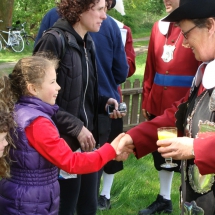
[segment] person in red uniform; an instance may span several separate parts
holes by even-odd
[[[157,150],[165,157],[171,156],[178,159],[188,159],[182,162],[182,190],[181,194],[182,198],[182,214],[200,214],[211,215],[215,213],[215,193],[214,174],[209,173],[215,173],[214,156],[214,142],[215,138],[214,131],[215,120],[214,116],[215,106],[215,84],[214,80],[215,56],[215,2],[210,0],[190,0],[182,4],[162,21],[174,22],[178,22],[184,38],[183,44],[192,50],[197,60],[203,62],[199,67],[192,85],[191,89],[187,92],[186,96],[165,110],[163,115],[156,117],[150,121],[144,122],[129,131],[120,141],[119,147],[128,144],[134,144],[136,157],[140,158],[147,154]],[[179,137],[165,140],[158,140],[157,131],[158,127],[168,127],[177,126]],[[168,147],[159,147],[164,144]]]
[[[195,58],[191,50],[182,45],[183,40],[183,36],[179,27],[177,27],[175,23],[165,22],[159,20],[154,25],[151,32],[145,69],[143,82],[142,105],[142,112],[146,120],[150,120],[157,116],[163,114],[164,110],[170,107],[173,102],[178,100],[184,96],[191,85],[194,76],[199,65],[199,63]],[[152,153],[155,167],[159,172],[160,187],[160,191],[155,201],[146,208],[139,211],[139,215],[153,214],[157,212],[165,211],[170,213],[172,211],[171,192],[171,188],[174,171],[179,171],[180,164],[177,168],[164,169],[160,165],[165,162],[161,155],[157,151]],[[179,0],[164,0],[164,3],[167,13],[169,13],[176,9],[179,5]]]

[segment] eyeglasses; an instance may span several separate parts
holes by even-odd
[[[183,35],[185,39],[188,39],[188,35],[192,30],[198,26],[199,25],[196,25],[187,31],[183,33],[182,31],[182,35]]]

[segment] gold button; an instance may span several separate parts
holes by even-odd
[[[164,90],[167,90],[167,87],[164,87]]]
[[[171,40],[172,43],[176,42],[174,41],[176,40]]]
[[[169,74],[169,71],[166,71],[166,74]]]

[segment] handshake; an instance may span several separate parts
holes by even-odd
[[[120,133],[111,143],[112,148],[113,147],[115,151],[117,156],[116,156],[115,160],[119,161],[123,161],[127,159],[130,153],[133,153],[134,146],[133,141],[130,136],[130,135],[124,133]]]

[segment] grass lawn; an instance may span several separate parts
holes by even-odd
[[[27,46],[25,43],[25,47],[23,51],[24,52],[17,53],[12,50],[13,49],[2,49],[0,52],[0,65],[5,63],[12,62],[16,62],[20,59],[24,57],[32,55],[33,45],[34,44]],[[12,72],[13,67],[8,67],[10,68],[4,68],[0,69],[0,75],[8,74]]]
[[[145,52],[141,54],[136,56],[136,69],[135,73],[130,77],[126,79],[129,80],[133,83],[135,79],[139,79],[141,84],[142,82],[144,74],[145,64],[145,63],[147,55],[147,52]]]
[[[124,164],[124,170],[119,172],[120,173],[115,174],[114,181],[111,192],[111,202],[112,208],[107,211],[98,211],[96,215],[137,215],[139,210],[145,208],[155,200],[159,191],[159,184],[158,173],[155,169],[153,164],[153,160],[151,154],[138,160],[132,154]],[[179,204],[179,194],[180,174],[175,172],[172,185],[172,192],[171,196],[173,205],[173,215],[180,215]]]
[[[147,46],[148,46],[148,41],[135,41],[137,42],[133,42],[133,45],[136,49],[136,47]]]
[[[0,52],[0,64],[3,63],[18,61],[20,59],[26,56],[32,55],[33,46],[34,45],[30,46],[25,45],[25,47],[23,51],[19,53],[17,52],[15,52],[11,49],[2,49]]]

